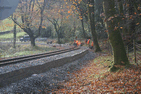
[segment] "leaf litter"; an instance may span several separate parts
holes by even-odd
[[[57,85],[63,86],[63,88],[59,88],[52,90],[52,94],[123,94],[121,93],[130,94],[141,94],[141,66],[132,65],[128,68],[123,68],[116,72],[110,72],[110,66],[112,66],[113,58],[111,55],[106,55],[101,53],[97,53],[97,57],[93,60],[89,61],[89,64],[86,65],[81,69],[72,73],[71,73],[74,77],[69,80],[60,83]]]

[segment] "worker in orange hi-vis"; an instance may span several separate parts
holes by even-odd
[[[88,46],[90,46],[90,40],[89,38],[87,42]]]
[[[92,40],[91,46],[94,46],[94,44]]]
[[[77,44],[78,47],[78,41],[77,39],[75,43]]]
[[[79,40],[77,43],[77,46],[79,46]]]
[[[82,42],[78,41],[78,46],[82,45],[81,44],[81,43]]]
[[[93,50],[94,46],[93,40],[90,47],[91,50],[92,48]]]

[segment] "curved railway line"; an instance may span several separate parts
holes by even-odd
[[[75,53],[71,55],[71,54],[68,56],[53,60],[54,61],[50,61],[40,65],[32,66],[27,67],[16,70],[10,71],[3,74],[0,74],[0,88],[4,87],[5,86],[10,85],[10,84],[21,80],[28,77],[32,76],[34,74],[38,74],[43,73],[51,69],[52,68],[54,68],[62,66],[65,64],[69,63],[78,59],[82,57],[88,53],[88,47],[87,49],[83,49],[83,46],[82,48],[83,50],[80,49],[80,47],[73,47],[66,49],[62,50],[58,50],[56,51],[50,52],[39,54],[27,56],[21,57],[12,58],[10,59],[0,60],[0,67],[5,67],[13,65],[11,64],[15,65],[13,64],[18,63],[20,64],[21,62],[21,64],[27,61],[36,59],[41,58],[48,57],[56,55],[63,54],[67,52],[78,50],[81,50],[81,52],[77,52],[75,55]]]
[[[72,51],[80,49],[79,47],[71,47],[71,48],[60,50],[55,51],[51,52],[44,53],[32,55],[25,56],[13,58],[0,60],[0,66],[4,66],[7,65],[21,62],[35,59],[46,57],[60,54]]]

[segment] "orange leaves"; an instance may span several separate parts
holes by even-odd
[[[83,19],[82,16],[79,16],[79,19],[82,20]]]
[[[71,13],[69,10],[68,13]]]
[[[127,4],[127,7],[129,7],[129,4]]]
[[[40,92],[43,90],[38,90]]]
[[[141,7],[136,8],[139,10],[141,10]]]
[[[105,30],[105,32],[108,32],[108,30]]]
[[[136,23],[136,25],[139,25],[139,23]]]
[[[122,18],[123,21],[125,18]]]
[[[93,5],[89,4],[89,7],[93,7]]]
[[[141,82],[141,71],[139,67],[135,66],[131,66],[130,68],[126,69],[120,70],[117,72],[111,73],[110,71],[106,71],[108,70],[108,67],[104,67],[103,61],[107,60],[108,57],[103,55],[104,54],[100,54],[94,61],[88,61],[89,63],[81,69],[71,74],[73,78],[66,82],[60,84],[66,88],[60,89],[59,88],[57,92],[62,92],[60,94],[66,93],[67,94],[79,94],[83,93],[90,94],[120,94],[130,92],[134,94],[135,92],[139,92],[140,94]],[[116,67],[124,68],[126,66],[113,65]],[[121,61],[122,64],[125,64],[125,62]],[[53,93],[55,93],[54,91]],[[60,93],[56,93],[58,94]],[[100,57],[102,58],[99,58]],[[100,59],[97,59],[98,58]],[[106,59],[103,59],[104,58]]]
[[[59,8],[58,12],[60,13],[61,11]]]
[[[42,26],[42,28],[47,28],[44,26]]]
[[[120,27],[120,29],[123,29],[123,27]]]
[[[68,19],[69,17],[69,15],[65,17]]]
[[[131,15],[129,19],[132,19],[133,17],[133,15]]]
[[[75,10],[77,8],[73,5],[70,7]]]
[[[70,7],[71,6],[67,6],[68,10]]]
[[[77,5],[77,3],[73,1],[73,4]]]
[[[138,13],[134,12],[135,15]]]
[[[78,5],[79,4],[82,2],[78,1]]]

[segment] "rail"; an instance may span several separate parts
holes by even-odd
[[[51,52],[44,53],[33,55],[24,56],[20,57],[13,58],[0,60],[0,66],[4,66],[7,65],[21,62],[35,59],[46,57],[56,55],[63,53],[69,52],[74,50],[81,49],[78,47],[71,47],[71,48],[60,50],[55,51]]]

